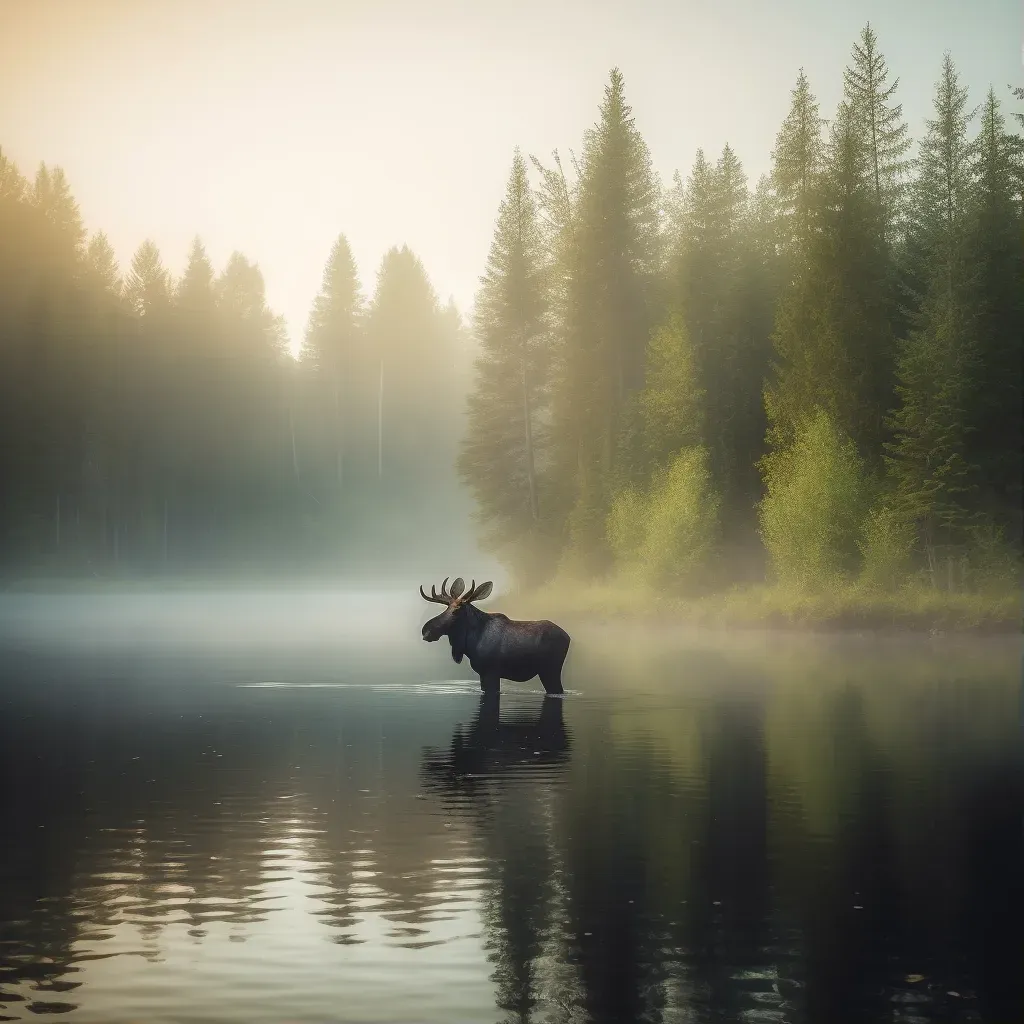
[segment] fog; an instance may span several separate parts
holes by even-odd
[[[623,591],[647,589],[634,610],[649,614],[665,598],[718,602],[731,617],[804,619],[1007,625],[1021,569],[1021,277],[1020,90],[1009,86],[1019,60],[1009,5],[846,4],[702,9],[689,5],[519,7],[510,23],[500,9],[446,2],[356,10],[345,4],[103,2],[6,4],[0,60],[0,426],[0,577],[12,590],[86,583],[98,589],[89,610],[66,610],[70,635],[235,637],[248,615],[269,638],[325,634],[332,613],[361,622],[351,594],[445,577],[499,578],[523,592],[556,585],[566,606],[618,610]],[[280,612],[255,593],[304,584],[337,589],[314,610]],[[218,616],[181,587],[241,587],[246,611]],[[163,611],[142,596],[126,611],[104,586],[176,586]],[[27,631],[50,628],[44,602],[16,614]],[[978,324],[950,339],[946,323]]]

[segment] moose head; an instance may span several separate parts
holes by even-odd
[[[432,584],[430,596],[426,594],[420,585],[420,594],[426,601],[444,605],[446,610],[426,622],[421,629],[424,641],[435,642],[445,635],[450,637],[453,660],[460,664],[465,653],[474,615],[478,617],[483,614],[472,608],[472,602],[488,597],[492,589],[492,581],[487,581],[477,586],[474,580],[466,591],[463,578],[456,578],[448,589],[446,576],[439,595]]]

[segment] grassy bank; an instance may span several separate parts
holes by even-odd
[[[895,593],[882,593],[849,586],[822,593],[798,593],[771,586],[748,586],[698,598],[671,597],[636,584],[600,583],[570,586],[562,583],[514,596],[510,602],[511,615],[542,616],[649,618],[669,624],[715,628],[788,629],[814,631],[854,630],[983,633],[1021,633],[1023,606],[1020,592],[980,593],[952,593],[915,585]]]

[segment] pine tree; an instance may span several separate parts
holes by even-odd
[[[62,168],[56,167],[51,170],[41,163],[37,174],[32,196],[34,204],[57,229],[64,240],[73,258],[77,259],[82,256],[86,235],[78,205],[74,199]]]
[[[27,183],[19,171],[15,163],[4,155],[0,146],[0,199],[5,198],[17,201],[22,199],[28,188]]]
[[[684,318],[678,313],[673,313],[665,323],[653,332],[648,346],[646,387],[638,395],[643,431],[643,441],[647,458],[646,473],[666,468],[684,448],[703,445],[705,436],[705,389],[701,386],[697,359]]]
[[[138,316],[147,317],[163,313],[167,310],[170,302],[170,280],[168,271],[164,268],[159,250],[152,240],[147,239],[137,249],[124,280],[124,298],[129,308]]]
[[[468,402],[468,422],[458,464],[460,474],[474,493],[491,542],[513,560],[513,567],[521,574],[529,574],[541,544],[542,518],[551,516],[541,494],[545,439],[541,429],[550,365],[550,346],[545,323],[544,241],[524,159],[517,148],[504,198],[499,208],[494,237],[476,301],[474,332],[480,346],[474,387]]]
[[[780,241],[783,251],[791,255],[806,247],[815,229],[814,215],[817,203],[818,179],[824,155],[823,126],[826,122],[820,117],[818,103],[811,91],[807,77],[801,67],[792,95],[791,107],[778,133],[772,155],[773,160],[772,181],[778,209]]]
[[[901,105],[892,101],[900,80],[888,84],[888,70],[885,59],[878,49],[876,35],[868,23],[853,48],[852,64],[844,70],[845,99],[851,108],[859,132],[863,133],[868,155],[866,170],[877,202],[882,210],[882,231],[887,244],[893,244],[902,219],[902,207],[905,191],[904,179],[910,163],[906,157],[911,145]]]
[[[426,478],[436,477],[442,457],[449,472],[453,455],[447,437],[442,444],[436,436],[439,422],[450,423],[453,417],[453,353],[448,347],[453,340],[443,335],[437,297],[421,261],[407,246],[393,248],[384,255],[377,278],[377,286],[366,316],[367,397],[372,397],[372,431],[367,448],[373,448],[376,474],[394,494],[405,493],[405,488],[419,487]]]
[[[178,305],[183,309],[196,313],[206,313],[212,310],[215,302],[214,289],[214,271],[200,238],[196,235],[191,245],[185,271],[177,286],[175,299]]]
[[[922,284],[921,304],[913,319],[913,329],[902,347],[897,368],[899,405],[891,420],[896,440],[889,446],[891,469],[904,513],[922,528],[922,538],[930,561],[937,545],[961,543],[970,514],[971,469],[968,461],[969,401],[978,369],[975,314],[970,302],[974,273],[968,261],[970,190],[973,172],[968,127],[973,113],[967,109],[967,94],[947,53],[936,89],[934,116],[926,122],[926,134],[921,143],[912,209],[912,251],[919,262],[915,275]]]
[[[977,480],[987,505],[1009,529],[1011,537],[1020,537],[1022,424],[1022,364],[1024,360],[1024,221],[1021,198],[1020,138],[1009,135],[994,90],[990,89],[982,109],[980,129],[976,142],[977,168],[969,212],[966,264],[973,270],[973,280],[969,295],[975,319],[978,371],[969,408],[968,458],[977,471]]]
[[[361,319],[364,312],[364,301],[361,293],[355,261],[345,235],[339,235],[333,246],[323,273],[320,292],[315,299],[307,327],[302,353],[303,359],[323,373],[340,379],[358,341]]]
[[[104,291],[116,296],[120,295],[122,287],[117,260],[113,248],[104,232],[98,231],[90,240],[87,252],[87,260],[89,268],[97,285]]]
[[[324,424],[328,424],[334,456],[336,484],[343,483],[346,447],[351,445],[349,434],[354,412],[350,407],[356,394],[358,348],[361,342],[364,307],[355,261],[345,235],[339,235],[332,247],[323,275],[320,292],[314,300],[303,344],[302,359],[314,372],[317,384],[318,404]]]
[[[577,493],[569,525],[571,556],[585,572],[607,564],[604,524],[617,471],[616,458],[622,415],[630,392],[642,385],[644,352],[654,317],[654,291],[661,260],[659,223],[660,189],[651,167],[651,158],[626,102],[622,75],[616,68],[611,74],[597,124],[585,134],[575,231],[575,265],[569,281],[564,332],[564,370],[558,396],[559,435],[565,447],[561,462],[576,466]]]
[[[778,359],[773,380],[767,383],[765,401],[770,425],[769,440],[775,448],[789,447],[801,422],[817,408],[824,409],[843,433],[851,437],[865,455],[880,451],[884,430],[884,415],[890,404],[893,343],[890,321],[891,283],[882,248],[880,224],[882,214],[867,173],[870,156],[853,107],[844,101],[832,128],[824,166],[818,178],[812,215],[817,227],[805,246],[803,262],[779,303],[773,340]]]
[[[674,304],[682,310],[695,351],[700,384],[705,396],[706,437],[714,483],[730,508],[736,505],[740,490],[745,490],[744,467],[750,461],[750,439],[746,437],[743,406],[759,396],[764,368],[762,355],[754,350],[746,295],[750,265],[746,224],[749,197],[743,167],[728,144],[713,167],[699,150],[682,202],[683,236],[676,245],[680,252],[678,293]]]

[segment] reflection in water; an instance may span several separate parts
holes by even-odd
[[[1012,1021],[1024,1017],[1021,780],[1015,655],[853,647],[848,650],[637,652],[637,644],[599,650],[595,640],[585,690],[562,699],[524,690],[480,698],[472,683],[249,688],[215,682],[266,681],[266,664],[157,662],[46,664],[40,659],[7,660],[0,686],[0,1020],[24,1020],[51,1013],[109,1024],[134,1020],[315,1021]],[[321,684],[346,673],[343,664],[296,662],[274,675]]]

